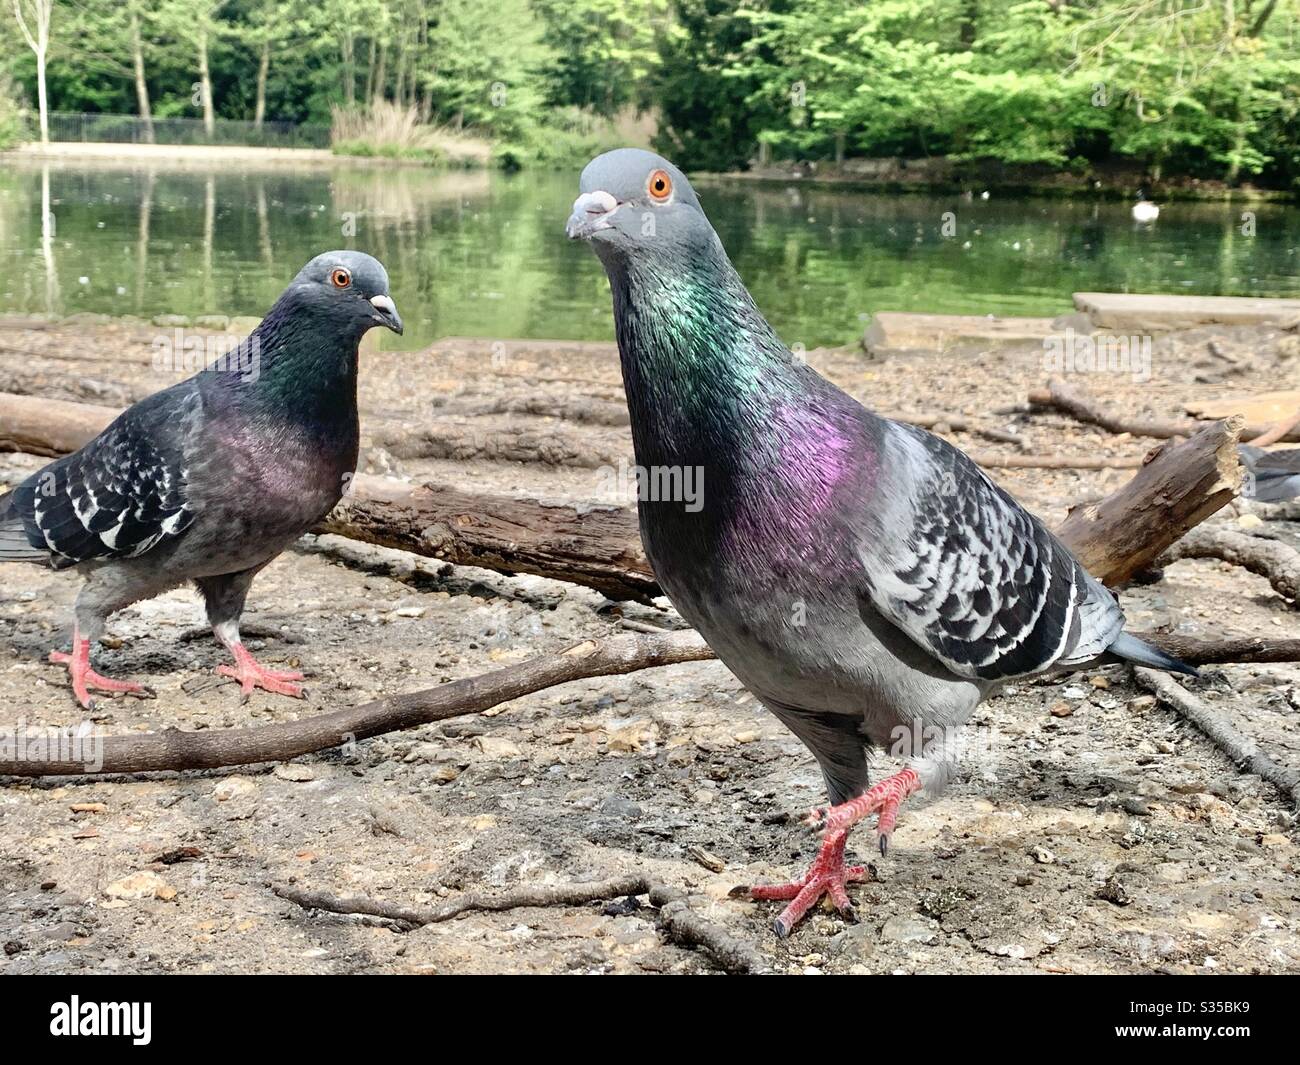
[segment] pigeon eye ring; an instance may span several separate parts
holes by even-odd
[[[330,278],[332,284],[339,289],[347,288],[351,282],[351,275],[346,269],[340,268],[336,268],[331,271]]]
[[[649,175],[647,182],[647,190],[652,199],[658,203],[666,203],[671,196],[673,188],[672,180],[669,174],[663,169],[657,169]]]

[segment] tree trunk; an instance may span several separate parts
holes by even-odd
[[[37,81],[38,85],[38,101],[41,142],[44,146],[49,144],[49,130],[46,73],[46,51],[42,49],[36,52]]]
[[[200,102],[202,107],[204,128],[208,139],[211,140],[215,132],[215,118],[213,110],[211,81],[208,60],[207,32],[204,28],[199,34],[197,40],[197,53],[200,81]]]
[[[132,9],[130,16],[130,39],[138,113],[142,121],[144,142],[151,144],[155,142],[155,137],[149,93],[146,79],[143,52],[138,13]]]
[[[375,81],[371,101],[386,98],[387,72],[387,43],[381,41],[378,46],[378,56],[375,71]]]
[[[373,36],[369,42],[365,100],[368,105],[374,99],[376,90],[375,86],[376,80],[377,43]]]
[[[255,129],[260,132],[262,128],[265,116],[266,100],[266,89],[269,70],[270,56],[270,41],[263,41],[260,58],[256,86],[256,95],[254,119]]]
[[[350,28],[345,28],[340,39],[341,68],[343,96],[346,107],[352,109],[355,105],[355,38]]]

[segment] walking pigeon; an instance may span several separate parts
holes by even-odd
[[[134,404],[83,448],[44,467],[0,500],[0,561],[22,560],[78,569],[86,580],[76,600],[72,653],[51,652],[50,661],[68,665],[75,694],[82,707],[91,708],[90,689],[151,695],[142,685],[101,676],[90,667],[90,650],[113,612],[191,580],[198,585],[216,638],[234,655],[235,665],[218,669],[239,682],[244,700],[255,687],[300,698],[302,674],[261,667],[241,642],[238,623],[253,576],[337,504],[357,464],[359,437],[357,401],[358,346],[363,334],[378,324],[403,332],[381,263],[354,250],[319,254],[300,271],[253,333],[238,348],[190,378]]]
[[[1239,455],[1248,472],[1243,491],[1245,497],[1261,502],[1283,502],[1300,496],[1300,448],[1285,449],[1271,452],[1246,444],[1238,446]]]
[[[811,812],[809,824],[824,831],[820,853],[807,875],[791,884],[750,888],[754,899],[789,900],[775,927],[783,937],[824,893],[843,913],[851,910],[845,886],[864,872],[843,862],[847,832],[854,823],[875,812],[883,854],[903,799],[920,790],[936,791],[953,771],[952,732],[1002,680],[1103,661],[1125,660],[1182,672],[1194,671],[1123,631],[1124,618],[1115,600],[1049,531],[959,450],[923,430],[873,414],[791,354],[758,311],[682,172],[647,150],[621,149],[599,156],[585,168],[567,228],[569,238],[589,241],[608,275],[637,465],[659,489],[695,477],[689,502],[664,491],[640,492],[639,519],[645,550],[668,597],[744,684],[809,748],[821,766],[832,806]],[[865,744],[909,755],[906,769],[869,787]]]

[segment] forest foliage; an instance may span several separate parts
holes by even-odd
[[[655,146],[692,169],[735,169],[760,161],[943,157],[1080,171],[1117,161],[1152,173],[1295,187],[1300,180],[1300,0],[604,0],[118,0],[54,0],[47,82],[52,110],[328,123],[333,110],[363,109],[376,97],[415,112],[422,123],[489,139],[500,159],[523,164],[579,155],[619,141],[638,115],[648,117]],[[0,34],[0,136],[18,97],[34,108],[36,67],[19,34]]]

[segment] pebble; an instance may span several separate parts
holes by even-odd
[[[127,900],[137,900],[156,898],[167,901],[176,897],[176,889],[169,884],[159,875],[151,871],[140,871],[119,879],[109,884],[104,890],[105,895],[112,899]]]
[[[239,776],[231,776],[217,783],[212,792],[212,797],[218,802],[225,802],[235,798],[254,794],[257,790],[257,784],[248,778]]]
[[[1055,863],[1056,857],[1052,851],[1042,846],[1035,846],[1031,853],[1036,863],[1045,865]]]
[[[931,943],[937,939],[937,933],[928,923],[914,917],[902,915],[894,915],[887,920],[881,930],[881,938],[886,941],[900,943]]]
[[[305,765],[291,763],[274,766],[273,775],[280,779],[292,782],[306,782],[314,780],[316,775],[313,769]]]

